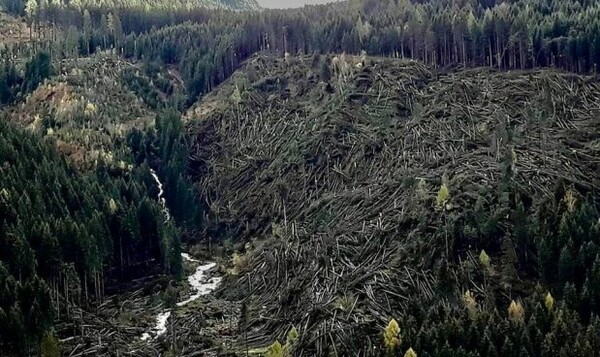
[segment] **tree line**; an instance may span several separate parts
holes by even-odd
[[[39,52],[26,63],[22,73],[16,68],[15,64],[8,60],[3,60],[0,69],[0,104],[8,104],[29,93],[36,89],[40,83],[52,74],[51,60],[49,54],[45,52]]]
[[[73,55],[87,55],[99,49],[112,49],[128,58],[178,65],[182,71],[190,94],[194,98],[208,91],[232,73],[242,61],[258,51],[273,51],[281,53],[360,53],[364,50],[370,55],[417,59],[433,67],[484,66],[505,70],[526,69],[551,66],[569,71],[584,73],[595,72],[600,61],[600,4],[590,0],[521,0],[506,2],[483,0],[447,0],[425,1],[395,0],[355,0],[348,2],[288,11],[236,12],[198,8],[177,8],[110,6],[60,6],[36,0],[30,0],[36,3],[28,10],[23,10],[35,29],[37,25],[58,26],[66,31],[65,45],[72,47]],[[52,47],[55,39],[38,38],[41,46]],[[2,0],[6,9],[13,9],[7,2],[16,0]]]
[[[198,8],[215,7],[233,10],[251,10],[258,9],[259,6],[256,0],[201,0],[197,1],[187,0],[164,1],[158,0],[129,0],[125,1],[107,0],[96,1],[88,0],[73,0],[69,1],[61,0],[3,0],[0,4],[10,13],[17,15],[31,15],[32,13],[45,11],[50,12],[68,9],[82,10],[85,9],[105,9],[124,8],[139,9],[157,11],[182,10],[190,10]]]

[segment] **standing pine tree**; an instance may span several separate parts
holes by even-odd
[[[57,338],[52,331],[45,333],[42,339],[40,351],[42,357],[61,357],[61,352],[59,342]]]
[[[51,64],[51,60],[50,55],[46,52],[39,52],[26,64],[25,73],[22,86],[22,93],[29,93],[33,91],[42,83],[44,79],[50,77],[52,71]]]

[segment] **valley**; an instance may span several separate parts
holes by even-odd
[[[600,57],[600,4],[593,1],[546,2],[537,0],[507,2],[431,0],[354,0],[290,10],[264,10],[250,0],[86,2],[0,0],[0,347],[0,356],[461,356],[595,356],[600,346],[600,158],[600,81],[596,72]]]

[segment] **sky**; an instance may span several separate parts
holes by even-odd
[[[301,7],[305,5],[314,4],[322,4],[335,1],[340,1],[338,0],[257,0],[261,7],[266,8],[288,8]]]

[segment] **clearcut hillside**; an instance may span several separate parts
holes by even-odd
[[[400,324],[400,351],[412,348],[421,356],[518,355],[523,351],[536,356],[569,351],[591,356],[600,345],[593,332],[599,329],[596,279],[600,278],[598,202],[600,138],[600,86],[597,79],[549,70],[507,72],[479,69],[440,73],[416,61],[344,56],[289,56],[285,58],[259,55],[246,62],[233,76],[186,114],[190,133],[194,138],[191,161],[197,187],[210,210],[206,238],[238,241],[233,272],[221,296],[248,306],[239,323],[252,348],[265,348],[278,339],[283,345],[292,326],[300,333],[293,355],[379,355],[383,349],[382,333],[392,318]],[[239,352],[244,350],[244,333],[238,339]]]

